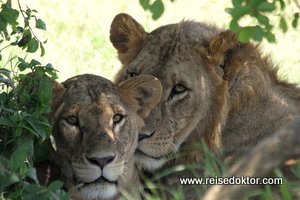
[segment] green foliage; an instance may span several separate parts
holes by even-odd
[[[144,10],[149,10],[152,14],[152,19],[154,20],[158,20],[156,19],[160,18],[164,11],[164,5],[162,1],[163,0],[156,0],[152,3],[151,4],[150,0],[141,0],[139,1]],[[172,2],[174,2],[174,0],[169,0]]]
[[[256,41],[262,41],[263,38],[265,38],[271,43],[275,42],[275,37],[273,28],[277,24],[281,30],[285,33],[288,29],[290,24],[294,28],[298,27],[299,15],[300,11],[295,11],[292,17],[289,17],[289,13],[294,12],[287,8],[286,10],[287,5],[292,6],[294,2],[296,7],[300,10],[300,5],[296,2],[281,0],[268,1],[266,0],[232,0],[233,8],[226,8],[225,11],[233,17],[230,23],[230,30],[240,35],[238,37],[241,42],[247,42],[251,39],[254,39]],[[157,0],[150,2],[150,0],[139,0],[140,3],[144,10],[149,10],[152,14],[152,18],[156,20],[161,17],[164,11],[164,5],[162,0]],[[252,26],[240,26],[239,21],[243,18],[247,18],[245,17],[249,17],[256,20],[256,25]],[[278,16],[278,24],[275,22],[270,23],[269,15]],[[174,2],[174,0],[169,1]]]
[[[288,29],[288,25],[287,21],[291,21],[287,16],[285,12],[286,4],[293,4],[289,1],[279,0],[275,0],[270,2],[266,0],[232,0],[233,8],[226,8],[225,11],[233,17],[230,24],[230,29],[234,32],[239,34],[238,39],[243,42],[248,42],[251,38],[257,41],[261,41],[264,37],[270,42],[275,42],[275,37],[273,31],[274,24],[271,24],[268,16],[270,13],[276,17],[275,13],[279,12],[278,16],[279,18],[279,26],[281,30],[285,33]],[[246,26],[244,27],[239,25],[239,20],[247,16],[251,16],[250,17],[257,20],[256,26]],[[299,18],[299,12],[295,12],[291,24],[296,29]]]
[[[13,9],[10,4],[11,3],[1,4],[0,21],[0,29],[1,35],[4,39],[0,40],[0,46],[4,41],[13,41],[8,45],[9,46],[15,46],[22,47],[22,49],[26,49],[26,52],[34,53],[38,50],[39,46],[41,50],[41,56],[44,56],[45,52],[43,45],[46,41],[42,42],[35,36],[29,23],[32,18],[35,20],[35,27],[42,30],[46,30],[46,25],[43,20],[39,19],[35,16],[36,10],[32,10],[28,7],[26,10],[22,10],[19,3],[19,10]],[[24,27],[20,26],[17,20],[20,14],[23,16],[24,22]],[[0,50],[0,56],[3,49],[4,50],[7,46],[1,49]],[[11,40],[14,35],[14,41]],[[12,30],[10,34],[9,30]]]
[[[11,58],[6,62],[5,66],[0,68],[0,189],[2,199],[70,199],[68,194],[62,190],[63,183],[59,181],[53,182],[45,186],[41,186],[38,181],[34,165],[39,162],[46,159],[49,153],[48,145],[45,143],[51,133],[51,127],[48,121],[43,115],[50,111],[52,92],[52,88],[49,76],[56,78],[56,72],[50,63],[44,66],[38,61],[32,58],[29,62],[24,58],[15,55],[11,55]],[[27,7],[27,10],[22,10],[19,3],[18,10],[12,8],[9,1],[1,5],[0,18],[0,32],[1,36],[0,45],[6,45],[0,48],[0,53],[12,48],[20,48],[29,53],[34,53],[40,48],[42,57],[45,52],[42,42],[37,38],[32,30],[30,23],[32,18],[35,19],[35,27],[42,30],[46,30],[46,25],[41,19],[37,19],[33,14],[38,12]],[[25,22],[23,26],[19,25],[18,20],[21,13]],[[6,66],[14,66],[12,70],[5,69]],[[31,72],[31,75],[26,75],[25,72]]]

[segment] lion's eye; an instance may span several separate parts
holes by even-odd
[[[116,124],[120,122],[121,122],[124,117],[123,115],[117,114],[113,116],[113,123]]]
[[[66,120],[69,124],[76,125],[77,125],[79,121],[77,117],[73,116],[70,116],[66,118]]]
[[[183,86],[178,84],[179,85],[175,85],[173,89],[175,93],[179,94],[180,93],[185,92],[187,90],[186,87]]]
[[[173,99],[174,95],[176,95],[186,92],[188,89],[184,86],[182,84],[179,84],[175,85],[172,89],[172,90],[168,99],[169,100]]]

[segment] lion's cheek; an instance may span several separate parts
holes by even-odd
[[[109,165],[108,164],[106,168],[105,166],[102,173],[102,177],[103,176],[110,180],[118,180],[119,178],[123,173],[125,168],[124,169],[125,165],[125,160],[116,159],[119,161],[117,162],[115,162]]]
[[[75,140],[79,133],[79,130],[77,126],[69,126],[71,125],[64,121],[61,124],[61,130],[62,136],[66,142],[70,144],[74,143]]]
[[[90,165],[86,164],[83,160],[79,160],[81,161],[72,162],[72,169],[73,169],[75,174],[74,174],[76,178],[82,181],[82,182],[86,182],[86,183],[94,181],[96,179],[101,176],[101,170],[98,166],[94,165]]]
[[[176,142],[176,148],[180,148],[179,147],[186,139],[189,135],[193,129],[195,129],[198,124],[200,120],[204,119],[207,115],[207,111],[209,110],[209,106],[205,106],[207,97],[206,99],[207,94],[195,95],[190,92],[188,96],[180,102],[177,106],[172,108],[173,113],[172,111],[173,116],[177,116],[174,119],[175,124],[174,137],[174,138]],[[182,105],[189,105],[190,108],[188,109],[187,110],[185,106]],[[203,102],[203,106],[199,106],[199,102]]]

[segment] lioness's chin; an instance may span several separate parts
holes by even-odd
[[[139,150],[138,149],[135,153],[135,162],[136,162],[138,166],[140,166],[144,169],[146,170],[153,171],[161,167],[167,161],[165,157],[164,156],[158,157],[153,157],[146,154]]]
[[[110,199],[117,195],[117,187],[115,183],[103,182],[105,183],[93,183],[84,185],[77,190],[73,195],[70,195],[75,199],[77,199],[77,196],[80,196],[79,200],[80,199],[84,199],[88,200],[97,199]]]

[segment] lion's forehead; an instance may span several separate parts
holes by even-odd
[[[202,33],[203,35],[209,34],[204,31],[202,32],[201,28],[195,30],[195,33],[184,34],[179,31],[177,32],[168,27],[162,27],[161,31],[157,31],[150,35],[146,42],[143,46],[138,56],[132,61],[128,67],[127,71],[132,72],[138,74],[150,74],[158,78],[162,81],[164,77],[169,76],[173,73],[178,74],[182,74],[189,77],[189,79],[196,78],[198,70],[204,70],[200,67],[205,64],[203,58],[205,56],[202,51],[203,47],[204,36],[200,37]],[[176,26],[175,24],[170,26]]]
[[[105,92],[100,92],[96,94],[94,93],[92,94],[85,91],[74,91],[64,98],[64,103],[59,106],[63,109],[57,109],[61,114],[57,113],[56,115],[61,115],[63,119],[72,116],[78,117],[81,124],[85,126],[93,125],[94,126],[113,126],[113,122],[112,119],[115,114],[119,114],[125,116],[131,111],[126,107],[121,100],[121,98],[113,93]]]
[[[161,82],[164,91],[172,87],[177,84],[181,84],[187,87],[192,87],[204,74],[204,68],[198,66],[204,65],[202,59],[200,55],[198,57],[191,55],[185,56],[177,54],[172,55],[168,56],[164,62],[157,61],[159,54],[157,55],[157,59],[153,59],[153,62],[150,62],[149,59],[154,58],[146,53],[144,56],[138,57],[136,61],[134,61],[128,66],[127,73],[145,74],[149,74],[154,76],[158,78]]]

